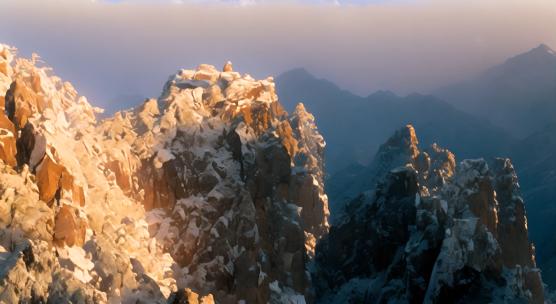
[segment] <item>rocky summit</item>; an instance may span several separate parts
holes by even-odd
[[[278,100],[273,79],[256,80],[246,74],[236,73],[230,61],[220,69],[205,63],[192,70],[181,70],[167,80],[159,97],[100,121],[96,119],[102,109],[94,107],[67,82],[60,79],[34,54],[31,59],[19,58],[15,48],[0,44],[0,200],[0,303],[360,303],[543,302],[543,284],[528,237],[525,211],[516,175],[509,159],[467,160],[457,164],[453,153],[436,145],[421,152],[414,129],[410,125],[400,130],[380,148],[368,178],[360,183],[368,190],[343,207],[336,224],[329,228],[328,200],[324,190],[324,139],[319,133],[314,118],[301,103],[288,115]]]
[[[319,302],[326,303],[544,303],[544,291],[540,272],[536,265],[533,245],[528,241],[527,223],[523,201],[520,195],[517,177],[509,159],[496,158],[489,163],[482,159],[464,160],[457,165],[452,152],[435,145],[421,152],[413,127],[408,125],[395,133],[379,150],[374,163],[376,183],[368,185],[370,189],[346,205],[341,217],[317,247],[316,264],[313,276]]]
[[[233,71],[229,62],[221,72],[211,65],[200,65],[196,70],[181,70],[167,81],[159,98],[146,100],[136,108],[116,113],[112,118],[97,122],[96,115],[103,110],[94,107],[68,83],[55,76],[35,55],[32,59],[17,58],[14,48],[2,44],[0,48],[0,87],[2,94],[0,165],[0,302],[103,303],[267,303],[297,303],[315,298],[308,269],[317,242],[328,230],[327,198],[323,190],[323,150],[325,144],[316,127],[313,116],[300,104],[291,116],[283,110],[276,96],[272,78],[257,80]]]

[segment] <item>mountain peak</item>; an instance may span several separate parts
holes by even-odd
[[[395,133],[386,143],[383,147],[392,147],[401,148],[405,150],[411,151],[411,156],[413,157],[417,154],[416,149],[417,149],[418,141],[414,128],[411,124],[407,124],[406,126],[399,129]]]
[[[556,58],[556,52],[547,45],[542,43],[536,47],[526,52],[517,55],[507,60],[506,63],[532,64],[541,62],[544,63],[548,60],[552,60],[552,59]]]
[[[546,53],[556,56],[556,52],[547,45],[543,43],[541,43],[535,48],[530,51],[530,52],[541,53]]]
[[[49,67],[36,67],[36,60],[16,57],[15,49],[0,44],[0,91],[0,125],[0,203],[0,255],[3,259],[0,292],[0,303],[27,302],[34,298],[57,303],[78,297],[80,302],[102,303],[143,301],[147,303],[186,302],[215,303],[293,303],[311,293],[306,256],[314,255],[315,245],[328,230],[328,204],[324,189],[324,140],[318,131],[312,115],[299,105],[296,115],[288,115],[278,101],[272,76],[259,80],[234,71],[229,61],[220,69],[205,63],[193,69],[182,69],[170,77],[158,98],[147,99],[138,107],[118,112],[111,118],[99,121],[94,116],[99,112],[67,82],[51,74]],[[271,246],[277,239],[288,246]]]
[[[283,73],[278,76],[278,78],[281,78],[301,80],[315,79],[316,77],[312,74],[306,69],[302,67],[297,67],[299,68],[294,68]]]
[[[370,296],[386,301],[436,303],[465,301],[471,298],[482,298],[494,302],[544,303],[542,274],[536,267],[535,256],[527,235],[527,220],[516,174],[510,160],[502,158],[494,159],[491,169],[484,159],[464,160],[456,165],[454,154],[434,144],[428,151],[420,151],[415,158],[409,150],[388,149],[390,141],[409,140],[416,142],[415,130],[410,124],[397,131],[376,156],[380,161],[358,178],[367,182],[367,187],[361,194],[345,204],[343,217],[334,224],[328,234],[319,244],[315,265],[316,294],[330,303],[368,303]],[[480,286],[480,292],[472,291],[468,286]],[[373,282],[361,289],[361,282]],[[487,271],[489,275],[476,275]],[[477,197],[481,198],[479,208]]]

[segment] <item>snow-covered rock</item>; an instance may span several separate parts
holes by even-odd
[[[323,141],[311,116],[301,104],[291,116],[285,112],[278,101],[272,77],[260,81],[234,71],[228,62],[221,73],[212,65],[201,65],[193,70],[181,70],[169,78],[159,98],[146,100],[136,108],[116,113],[112,118],[98,122],[95,115],[103,111],[92,106],[68,83],[55,76],[34,54],[31,59],[17,58],[15,48],[0,45],[0,93],[6,114],[0,114],[0,230],[2,281],[0,294],[6,302],[39,300],[53,302],[163,303],[167,301],[211,303],[264,303],[288,299],[297,303],[314,298],[308,264],[314,253],[315,245],[328,231],[328,208],[323,183]]]
[[[201,295],[212,294],[217,301],[234,302],[244,300],[250,303],[266,302],[273,297],[272,282],[304,298],[312,293],[307,263],[314,252],[315,243],[328,231],[328,216],[327,199],[323,189],[323,158],[324,140],[318,132],[311,114],[307,113],[302,104],[290,117],[282,108],[275,93],[272,79],[258,80],[232,72],[227,64],[224,72],[218,72],[213,66],[201,65],[196,69],[180,71],[168,80],[155,108],[155,101],[149,100],[140,108],[123,112],[98,126],[113,141],[126,134],[133,149],[113,153],[109,158],[118,161],[114,168],[126,167],[130,170],[115,170],[116,181],[124,181],[122,188],[138,189],[138,198],[149,212],[150,230],[172,256],[181,269],[177,282],[179,288],[191,288]],[[117,158],[117,154],[128,154],[124,163]],[[149,117],[148,128],[138,126],[146,126],[144,117]]]
[[[234,71],[228,62],[221,71],[205,63],[192,70],[181,70],[167,80],[160,96],[99,122],[95,116],[103,110],[94,107],[67,82],[62,81],[34,55],[31,59],[18,58],[14,47],[0,46],[0,146],[0,302],[151,303],[228,303],[403,302],[543,302],[543,285],[527,235],[526,217],[515,172],[509,160],[466,160],[457,164],[453,153],[436,145],[420,151],[414,129],[409,125],[399,130],[379,151],[369,170],[367,191],[349,204],[329,232],[328,200],[324,190],[323,137],[319,134],[314,118],[301,103],[290,116],[279,103],[272,77],[260,81]]]
[[[434,144],[427,152],[419,151],[414,130],[411,126],[406,126],[396,133],[379,151],[377,158],[381,160],[382,170],[376,170],[378,186],[369,185],[370,192],[365,193],[346,205],[345,213],[337,225],[332,225],[330,232],[316,248],[316,267],[313,276],[320,302],[327,303],[508,303],[544,303],[544,293],[540,271],[536,266],[533,247],[528,239],[525,212],[514,169],[509,159],[494,159],[490,165],[484,160],[464,160],[456,166],[454,155]],[[400,165],[393,169],[389,164]]]

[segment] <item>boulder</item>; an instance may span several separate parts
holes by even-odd
[[[39,196],[41,200],[45,202],[51,206],[54,204],[54,200],[60,198],[60,194],[62,181],[62,175],[66,169],[63,166],[57,163],[47,154],[39,165],[36,172],[37,184],[39,191]]]
[[[79,217],[77,209],[68,205],[63,204],[57,212],[55,219],[54,234],[54,243],[58,246],[82,246],[84,243],[87,224],[85,220]]]
[[[42,112],[46,106],[44,99],[40,97],[30,88],[27,85],[23,80],[17,78],[11,85],[5,96],[5,108],[9,119],[13,122],[17,129],[23,128],[32,114],[37,111]]]
[[[222,72],[233,72],[233,68],[232,63],[231,61],[228,61],[224,64]]]

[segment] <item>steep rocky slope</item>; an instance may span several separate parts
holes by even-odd
[[[544,295],[540,272],[536,267],[533,247],[528,240],[526,215],[515,172],[509,159],[496,158],[489,164],[482,159],[461,161],[458,165],[452,153],[435,145],[421,152],[413,127],[407,126],[399,131],[382,146],[376,158],[372,178],[368,179],[368,191],[346,205],[343,214],[317,248],[314,280],[320,302],[331,303],[543,303]]]
[[[300,103],[290,115],[279,104],[272,78],[259,80],[234,72],[230,62],[221,71],[210,65],[201,65],[194,70],[181,70],[168,79],[160,96],[99,122],[95,116],[103,110],[93,107],[71,85],[57,77],[35,55],[30,59],[16,58],[16,49],[0,44],[0,107],[0,303],[227,303],[386,302],[396,300],[405,302],[504,301],[543,302],[543,285],[527,235],[526,217],[515,173],[508,159],[495,159],[490,165],[481,160],[468,160],[456,165],[454,154],[436,145],[420,151],[413,127],[402,128],[381,147],[365,178],[351,189],[372,189],[348,204],[329,233],[327,196],[324,192],[323,156],[325,143],[316,126],[314,117]]]
[[[147,100],[137,108],[118,113],[112,118],[98,123],[96,116],[101,110],[93,107],[68,83],[58,78],[34,56],[30,59],[14,58],[16,49],[0,45],[0,90],[3,110],[0,114],[0,200],[0,301],[11,303],[18,301],[142,303],[170,302],[235,303],[242,300],[251,303],[297,303],[314,298],[308,266],[317,242],[328,230],[327,198],[323,190],[322,155],[325,142],[317,130],[312,116],[300,104],[290,116],[282,109],[275,93],[272,79],[256,80],[233,71],[230,63],[221,72],[209,65],[201,65],[195,70],[182,70],[168,79],[160,98]]]

